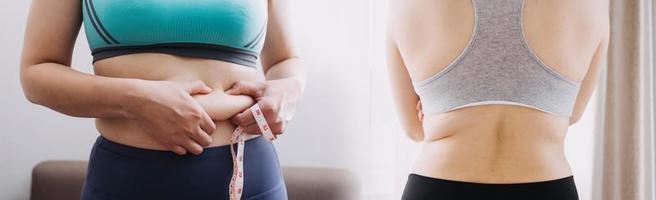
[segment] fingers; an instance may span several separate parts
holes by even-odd
[[[423,121],[424,116],[423,112],[423,108],[421,102],[422,101],[418,101],[416,108],[418,112],[417,111],[417,116],[420,121]]]
[[[269,127],[274,135],[278,135],[284,130],[285,122],[286,120],[282,117],[281,112],[282,112],[280,108],[282,107],[281,102],[279,102],[268,100],[263,100],[258,103],[259,104],[266,121],[269,125]]]
[[[175,139],[173,139],[173,144],[174,144],[171,150],[175,153],[179,155],[184,155],[188,152],[193,153],[191,154],[197,155],[201,154],[203,151],[203,146],[207,146],[211,144],[211,138],[205,134],[206,135],[201,137],[204,139],[189,138],[191,137],[181,135],[175,136],[174,135]],[[209,141],[204,144],[200,144],[198,141],[200,140],[203,141]],[[201,135],[199,134],[194,134],[199,136]],[[203,132],[201,131],[199,127],[199,131]]]
[[[186,149],[181,146],[174,146],[172,149],[173,152],[179,155],[185,155],[187,151],[186,150]]]
[[[181,144],[186,150],[195,155],[198,155],[202,153],[203,149],[200,145],[193,140],[191,139],[184,139],[186,140]]]
[[[285,129],[286,125],[285,121],[280,120],[275,123],[269,123],[269,126],[273,134],[274,133],[276,135],[280,135]],[[258,125],[257,124],[253,124],[244,128],[244,132],[248,133],[249,134],[257,135],[262,134],[262,133]]]
[[[204,147],[208,146],[212,143],[213,139],[201,128],[199,127],[197,131],[191,134],[191,137],[195,142]]]
[[[274,135],[278,135],[282,134],[286,127],[287,122],[279,118],[271,125],[270,126],[271,130]]]
[[[258,98],[263,96],[263,92],[265,88],[265,84],[260,82],[242,81],[238,81],[228,90],[226,92],[227,94],[234,95],[245,95],[250,96],[254,98]]]
[[[247,110],[234,116],[230,119],[233,124],[243,127],[247,127],[254,124],[257,126],[255,119],[250,109],[247,109]]]
[[[208,113],[201,109],[201,118],[199,124],[200,124],[200,128],[207,134],[204,135],[209,135],[213,134],[216,129],[216,125],[209,115]]]
[[[257,124],[254,124],[250,125],[245,128],[244,127],[244,132],[249,134],[256,135],[262,134],[261,130],[260,130],[258,125]]]
[[[191,138],[195,141],[195,144],[203,146],[207,146],[211,144],[212,143],[212,139],[209,135],[213,134],[216,129],[216,125],[207,113],[202,110],[200,112],[199,126],[198,126],[195,131],[189,133]]]
[[[192,95],[197,94],[206,94],[211,92],[213,90],[209,87],[203,82],[199,80],[195,80],[197,81],[191,81],[184,83],[185,90],[190,94]]]

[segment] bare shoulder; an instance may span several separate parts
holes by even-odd
[[[577,16],[575,17],[581,21],[579,22],[586,24],[590,27],[596,30],[602,30],[607,28],[609,23],[609,8],[610,4],[609,0],[583,0],[579,1],[563,0],[558,0],[551,3],[556,6],[561,5],[563,14],[571,16]],[[553,11],[558,12],[558,9]]]
[[[610,4],[609,0],[586,0],[578,1],[558,0],[571,4],[572,8],[568,10],[572,15],[576,15],[580,21],[578,22],[581,27],[585,27],[588,29],[588,33],[595,39],[597,44],[601,43],[604,40],[608,37],[609,33],[609,28],[610,24],[609,20],[610,16],[610,12],[609,8]]]

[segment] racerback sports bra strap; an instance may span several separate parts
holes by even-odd
[[[474,32],[467,46],[461,54],[443,70],[425,80],[419,81],[413,81],[414,88],[421,100],[424,114],[431,114],[442,113],[461,108],[472,106],[490,104],[505,104],[523,106],[559,116],[567,117],[571,115],[580,84],[560,74],[542,62],[529,46],[523,32],[523,0],[472,0],[475,10],[475,25]]]

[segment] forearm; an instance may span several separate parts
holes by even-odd
[[[400,122],[402,128],[406,135],[414,141],[418,142],[424,139],[423,123],[418,116],[419,111],[416,106],[419,100],[419,98],[414,90],[409,73],[394,41],[388,34],[388,67],[388,74],[390,82],[390,88]]]
[[[403,111],[403,109],[398,109],[401,126],[403,130],[410,139],[416,142],[420,142],[424,140],[424,134],[423,125],[417,118],[416,112],[414,113],[407,111]]]
[[[25,95],[28,100],[36,104],[42,105],[64,114],[77,117],[102,118],[127,117],[127,112],[126,103],[132,102],[131,98],[134,94],[135,79],[126,79],[105,77],[86,74],[57,63],[43,63],[31,66],[22,67],[21,74],[21,81]]]
[[[289,58],[277,63],[270,67],[268,69],[265,73],[266,81],[275,80],[285,80],[290,82],[290,85],[301,92],[304,90],[306,79],[306,72],[304,66],[299,58]]]
[[[424,137],[423,123],[418,116],[418,111],[415,106],[419,100],[413,90],[407,88],[402,86],[403,84],[393,80],[391,86],[392,90],[392,94],[396,109],[399,119],[401,127],[407,136],[414,141],[418,142],[423,141]]]
[[[300,59],[295,57],[292,57],[277,63],[268,68],[265,75],[267,82],[274,82],[277,86],[271,88],[277,88],[271,90],[281,94],[282,98],[281,105],[282,106],[280,111],[286,120],[290,120],[294,115],[295,111],[301,100],[303,95],[306,81],[306,71]]]

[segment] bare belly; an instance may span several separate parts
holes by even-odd
[[[425,116],[424,121],[425,138],[421,153],[413,168],[413,172],[421,175],[451,180],[484,183],[511,183],[532,182],[557,179],[572,175],[564,153],[564,141],[569,123],[568,118],[560,118],[538,111],[516,106],[502,105],[485,105],[460,109],[439,115]]]
[[[134,78],[148,80],[164,80],[183,81],[200,80],[212,88],[213,101],[225,106],[220,108],[220,115],[213,118],[217,128],[211,136],[214,142],[209,146],[219,146],[229,144],[230,135],[235,127],[228,119],[234,115],[241,112],[254,104],[253,100],[246,96],[237,96],[225,94],[224,91],[228,89],[236,82],[242,80],[255,80],[258,72],[254,69],[230,63],[212,60],[181,57],[163,54],[149,54],[134,54],[115,57],[98,61],[94,65],[95,74],[101,76],[127,78]],[[135,147],[157,150],[167,150],[164,146],[160,144],[150,135],[141,130],[138,125],[126,118],[117,118],[111,119],[97,118],[96,127],[102,136],[115,142]]]

